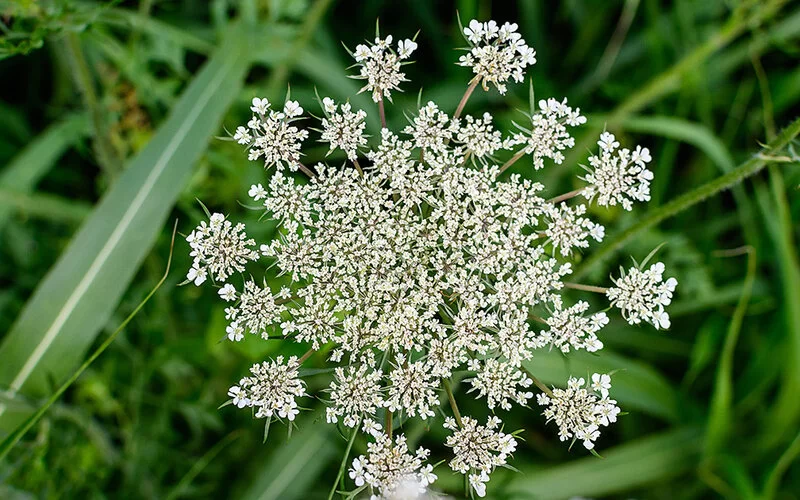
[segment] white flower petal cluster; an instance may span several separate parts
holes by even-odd
[[[295,125],[304,112],[299,103],[290,100],[277,112],[267,99],[253,99],[251,123],[236,130],[233,139],[250,149],[250,156],[275,166],[268,179],[250,186],[248,194],[279,226],[268,241],[256,242],[218,213],[187,236],[194,262],[186,277],[198,286],[212,277],[225,308],[228,339],[239,342],[248,333],[305,345],[309,350],[301,359],[319,363],[324,352],[332,369],[307,375],[329,377],[326,419],[372,437],[366,454],[353,461],[349,476],[376,498],[416,497],[435,479],[425,449],[410,455],[404,436],[392,440],[376,419],[436,420],[444,401],[454,401],[449,378],[465,371],[473,372],[468,391],[485,400],[487,411],[527,404],[534,394],[537,349],[600,351],[598,331],[610,321],[604,312],[590,314],[588,301],[566,306],[562,294],[576,254],[604,236],[604,228],[587,216],[587,207],[560,196],[557,205],[543,199],[544,185],[504,170],[527,155],[537,171],[547,159],[563,163],[565,150],[575,145],[569,129],[587,121],[579,111],[556,99],[541,100],[530,126],[504,138],[489,113],[456,119],[430,101],[399,131],[383,127],[378,138],[364,135],[367,113],[324,97],[321,140],[347,154],[346,165],[300,165],[301,146],[309,133]],[[521,80],[525,68],[535,62],[533,50],[519,36],[516,25],[472,21],[464,32],[473,47],[461,61],[477,73],[465,96],[480,82],[494,85],[503,93],[508,79]],[[590,390],[581,379],[570,379],[567,389],[537,396],[548,419],[557,421],[562,439],[580,439],[590,449],[602,427],[614,421],[620,409],[608,398],[609,376],[595,375]],[[513,435],[503,433],[495,416],[484,425],[467,416],[458,423],[449,418],[445,426],[454,432],[445,443],[454,450],[450,467],[466,475],[474,492],[483,497],[492,470],[504,464],[517,445]],[[260,364],[228,392],[235,406],[256,408],[256,416],[293,420],[299,411],[296,399],[306,395],[306,384],[299,378],[300,359],[279,357]],[[663,279],[664,265],[659,263],[644,271],[635,268],[614,281],[606,295],[629,322],[669,327],[668,306],[677,282]],[[418,45],[411,39],[393,45],[391,36],[356,47],[354,56],[379,111],[404,79],[401,67]],[[593,163],[597,175],[612,164],[628,173],[650,160],[647,150],[619,151],[613,135],[601,136],[602,158]],[[602,205],[612,204],[594,176],[586,196]],[[272,268],[286,282],[277,294],[273,283],[258,282]],[[511,158],[500,168],[494,155],[512,149]],[[643,197],[626,192],[616,203]],[[296,169],[310,178],[298,181]],[[238,272],[242,282],[227,282]],[[570,284],[591,292],[599,288]]]
[[[502,422],[496,417],[489,417],[486,425],[480,425],[476,419],[466,416],[461,419],[460,427],[454,419],[448,417],[445,422],[444,427],[454,432],[447,438],[445,444],[453,449],[454,458],[448,463],[451,469],[462,474],[469,475],[470,484],[478,496],[484,497],[486,492],[485,485],[489,480],[489,476],[496,467],[506,464],[508,458],[516,449],[517,444],[513,435],[504,433],[500,430]]]
[[[599,243],[604,239],[605,231],[603,226],[584,216],[587,210],[586,205],[578,205],[573,208],[564,203],[559,205],[548,205],[545,209],[548,225],[544,232],[556,251],[560,249],[561,256],[569,256],[574,248],[588,248],[589,244],[588,240],[589,236]]]
[[[330,385],[330,392],[331,404],[326,410],[326,416],[328,423],[336,423],[341,416],[346,427],[356,427],[359,421],[364,415],[373,416],[377,409],[384,405],[381,383],[383,373],[379,370],[372,370],[366,363],[358,366],[340,367],[335,368],[335,378]]]
[[[506,23],[500,28],[495,21],[482,22],[471,20],[468,27],[464,28],[464,34],[471,47],[468,53],[460,57],[458,65],[471,68],[485,91],[490,83],[496,87],[499,93],[504,95],[507,91],[506,82],[512,78],[518,83],[524,80],[525,69],[536,63],[536,53],[534,49],[528,46],[517,31],[519,26],[515,23]]]
[[[372,494],[372,499],[418,498],[424,494],[428,486],[438,478],[432,471],[432,465],[423,465],[429,455],[429,450],[419,447],[413,455],[409,453],[406,437],[401,434],[396,437],[394,442],[384,434],[377,434],[373,436],[375,441],[367,444],[368,453],[355,458],[348,472],[350,477],[358,487],[368,486]],[[398,490],[401,490],[408,495],[400,498]]]
[[[663,276],[665,269],[664,263],[659,262],[652,265],[646,270],[631,268],[620,277],[612,280],[616,286],[608,289],[606,293],[612,305],[618,307],[629,324],[638,324],[644,321],[651,324],[657,329],[668,329],[670,325],[669,315],[664,308],[671,303],[673,294],[678,283],[674,276],[664,281]]]
[[[645,167],[652,160],[648,149],[637,146],[634,151],[624,148],[617,150],[620,144],[612,133],[604,132],[597,143],[600,148],[600,156],[590,156],[589,161],[591,169],[587,169],[589,173],[583,178],[588,184],[582,193],[590,201],[596,198],[598,206],[613,206],[620,204],[626,210],[632,210],[633,201],[650,201],[650,182],[653,178],[653,173]]]
[[[296,398],[306,396],[305,382],[300,379],[298,372],[299,366],[297,357],[292,356],[284,364],[284,356],[279,356],[273,361],[268,361],[253,365],[250,369],[252,376],[242,378],[237,385],[232,386],[227,394],[233,398],[233,403],[241,408],[248,407],[257,409],[255,416],[259,418],[276,417],[282,419],[294,420],[299,411]]]
[[[323,131],[321,135],[321,142],[327,142],[330,146],[329,153],[336,149],[340,149],[345,152],[349,160],[353,161],[357,159],[359,149],[367,146],[367,139],[364,134],[366,114],[363,110],[353,112],[349,103],[344,103],[339,106],[329,97],[324,97],[323,106],[326,116],[322,121]]]
[[[531,129],[519,127],[522,131],[505,140],[504,147],[509,150],[523,144],[523,152],[532,156],[534,169],[538,170],[544,167],[544,158],[552,159],[556,164],[560,164],[564,161],[565,157],[562,151],[573,147],[575,143],[574,139],[569,133],[567,127],[575,127],[586,123],[586,118],[580,114],[580,108],[571,109],[565,98],[560,102],[553,98],[538,101],[539,111],[531,115]]]
[[[233,138],[240,144],[248,146],[249,152],[248,159],[252,161],[263,159],[265,167],[275,166],[279,171],[286,167],[293,171],[298,170],[302,143],[308,136],[308,131],[300,129],[292,123],[299,119],[303,113],[303,109],[297,101],[287,101],[282,111],[270,110],[271,105],[267,98],[255,98],[252,101],[251,109],[254,113],[246,128],[239,126]]]
[[[615,400],[609,398],[608,390],[611,386],[610,375],[594,373],[591,386],[585,387],[586,383],[585,379],[572,377],[568,380],[566,389],[554,388],[551,395],[540,393],[537,397],[538,403],[545,408],[543,415],[550,421],[554,421],[559,429],[559,436],[562,441],[573,439],[582,441],[585,448],[590,450],[594,448],[595,442],[600,435],[600,427],[607,426],[611,423],[615,422],[620,411]]]
[[[603,348],[603,343],[597,338],[597,332],[608,324],[609,320],[605,312],[599,312],[587,317],[583,316],[589,308],[589,304],[584,301],[580,301],[573,306],[565,309],[557,309],[545,320],[550,329],[542,333],[543,341],[567,354],[571,349],[576,350],[584,349],[589,352],[595,352]]]
[[[517,367],[510,363],[489,358],[474,378],[469,380],[472,387],[471,391],[478,390],[478,397],[487,397],[487,404],[490,409],[500,406],[503,410],[511,410],[511,400],[522,406],[526,405],[528,400],[533,397],[533,393],[528,390],[533,383],[531,379]]]
[[[374,102],[378,102],[385,98],[391,102],[391,91],[398,90],[401,83],[406,81],[405,74],[401,72],[402,61],[409,58],[418,45],[413,40],[407,39],[399,42],[396,53],[391,47],[393,37],[390,35],[383,39],[376,37],[375,42],[369,45],[363,44],[358,45],[353,55],[357,65],[360,66],[360,73],[355,78],[366,80],[366,85],[358,92],[370,91]]]
[[[205,282],[209,274],[217,281],[224,282],[234,273],[244,271],[246,263],[257,259],[259,254],[252,248],[255,244],[254,240],[248,238],[244,230],[244,224],[238,223],[234,225],[221,214],[216,213],[210,216],[209,222],[202,221],[186,238],[191,248],[190,256],[193,257],[193,264],[187,274],[187,280],[198,286]]]
[[[465,116],[463,126],[457,131],[456,141],[461,144],[476,157],[480,159],[493,155],[496,151],[500,150],[503,146],[501,133],[493,128],[492,121],[492,115],[487,112],[483,114],[482,118],[475,118],[469,115]]]

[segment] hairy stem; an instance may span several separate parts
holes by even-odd
[[[393,423],[392,419],[393,415],[393,412],[389,411],[387,407],[385,414],[385,421],[386,433],[390,441],[392,439]]]
[[[453,119],[459,118],[466,104],[479,82],[478,77],[475,77],[470,83],[460,101],[453,115]]]
[[[612,239],[583,263],[573,276],[579,278],[585,276],[589,270],[608,257],[639,233],[652,227],[663,221],[720,192],[730,188],[747,178],[761,171],[770,162],[767,158],[774,155],[785,147],[796,137],[800,134],[800,117],[786,127],[777,138],[770,142],[764,150],[728,173],[695,189],[656,209],[652,210],[635,224]]]
[[[381,125],[382,128],[387,128],[386,118],[385,113],[384,102],[382,98],[378,101],[378,108],[380,117]]]
[[[310,349],[305,353],[298,359],[298,364],[301,364],[313,355],[316,351],[312,348],[313,349]]]
[[[301,171],[305,174],[310,178],[316,177],[316,174],[310,169],[300,162],[298,160],[297,165],[300,171]]]
[[[550,397],[554,397],[552,390],[549,388],[529,371],[529,370],[523,367],[519,367],[533,382],[539,389]]]
[[[577,196],[581,194],[585,188],[580,188],[561,195],[548,200],[549,203],[556,204],[561,202],[572,198]]]
[[[563,282],[564,286],[567,288],[591,292],[605,294],[608,290],[608,288],[596,286],[580,284],[576,283],[568,282]]]
[[[515,163],[521,158],[525,155],[524,149],[522,149],[513,156],[504,164],[503,164],[498,173],[498,175],[501,174]]]
[[[447,394],[450,405],[454,415],[455,420],[459,427],[463,427],[460,413],[458,409],[450,383],[448,379],[442,379],[442,384],[444,389]]]

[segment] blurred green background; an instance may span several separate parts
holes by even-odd
[[[653,201],[628,213],[594,213],[607,227],[607,240],[596,257],[578,268],[586,280],[602,284],[611,270],[665,242],[658,256],[680,283],[668,332],[631,327],[616,317],[605,330],[600,357],[539,354],[528,367],[548,384],[563,384],[567,373],[618,369],[613,394],[628,413],[597,442],[603,460],[588,455],[579,445],[569,452],[535,409],[503,414],[508,429],[525,428],[523,443],[511,464],[522,472],[498,471],[488,486],[495,498],[800,498],[800,270],[796,243],[800,213],[800,168],[792,145],[759,153],[800,111],[800,2],[783,0],[588,0],[496,2],[485,1],[161,0],[102,2],[3,0],[0,4],[0,349],[0,436],[5,439],[127,317],[161,278],[168,259],[173,222],[185,234],[204,216],[197,200],[246,222],[256,240],[268,239],[275,226],[242,207],[249,184],[266,179],[261,166],[247,161],[237,144],[213,139],[247,120],[249,100],[256,95],[281,100],[290,82],[292,97],[317,114],[313,90],[368,110],[372,135],[378,127],[374,105],[345,74],[350,62],[340,41],[351,47],[373,34],[376,17],[397,40],[420,31],[416,65],[407,67],[410,81],[389,109],[390,126],[404,123],[402,110],[416,107],[417,90],[452,111],[472,75],[454,64],[464,44],[455,16],[516,22],[539,58],[530,72],[537,98],[564,97],[590,117],[567,164],[535,173],[518,162],[515,172],[541,180],[555,192],[573,190],[583,161],[603,127],[651,149],[654,160]],[[263,445],[262,423],[231,407],[217,409],[229,387],[254,361],[294,347],[254,339],[238,344],[224,343],[224,307],[211,288],[177,287],[190,263],[186,243],[179,236],[168,280],[108,348],[0,463],[0,498],[326,498],[347,442],[314,411],[305,413],[288,441],[285,430],[274,425]],[[673,215],[668,202],[737,168],[758,163],[769,167],[735,187]],[[528,85],[513,85],[506,100],[493,91],[475,93],[466,112],[492,111],[506,129],[528,103]],[[442,428],[411,425],[405,432],[443,457]],[[462,481],[441,465],[438,488],[459,497]],[[308,142],[308,162],[321,160],[327,148]],[[311,390],[323,388],[323,378],[309,381]],[[624,235],[624,252],[612,246]]]

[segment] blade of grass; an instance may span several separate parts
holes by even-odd
[[[602,459],[587,457],[567,464],[538,471],[527,471],[522,468],[522,474],[514,475],[508,487],[510,498],[534,498],[538,500],[561,499],[579,496],[595,497],[625,491],[652,482],[671,478],[693,467],[699,455],[700,447],[700,431],[696,428],[684,428],[646,438],[605,451]]]
[[[34,194],[24,194],[0,188],[0,210],[11,210],[22,212],[25,216],[63,222],[80,222],[91,212],[91,204],[74,200],[70,200],[54,195],[38,193]]]
[[[49,127],[37,137],[5,167],[0,175],[0,187],[23,195],[31,193],[41,179],[70,146],[88,133],[88,121],[86,116],[81,114],[72,115]],[[13,208],[6,206],[0,206],[0,234]]]
[[[800,119],[797,119],[782,131],[780,135],[758,154],[726,174],[697,188],[650,212],[629,228],[612,238],[581,265],[574,274],[573,279],[578,280],[584,276],[590,269],[622,247],[627,242],[639,233],[656,225],[661,222],[722,191],[728,189],[765,168],[769,162],[767,157],[775,154],[787,146],[800,132]]]
[[[150,299],[160,288],[168,276],[171,264],[177,225],[177,220],[172,231],[172,243],[170,247],[170,252],[165,271],[161,278],[153,288],[117,328],[72,374],[34,414],[27,418],[25,422],[8,435],[0,444],[0,461],[1,463],[12,449],[24,436],[44,415],[61,396],[83,373],[113,342],[119,334],[139,312]]]
[[[49,377],[59,382],[72,371],[109,317],[159,233],[162,225],[208,140],[218,129],[219,122],[240,88],[249,64],[250,30],[234,25],[219,48],[198,74],[181,97],[170,116],[150,142],[134,159],[118,180],[104,196],[48,275],[41,283],[0,346],[0,386],[35,397],[48,393]],[[4,405],[0,405],[0,430],[13,425]]]

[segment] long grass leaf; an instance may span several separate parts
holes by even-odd
[[[106,323],[139,266],[161,231],[164,222],[192,169],[211,136],[217,131],[220,120],[239,90],[249,64],[248,52],[249,30],[235,27],[185,91],[169,117],[150,142],[133,160],[119,179],[104,196],[27,304],[0,347],[0,386],[33,397],[40,397],[48,394],[48,380],[62,381],[77,366],[100,329]],[[25,415],[12,415],[0,404],[0,429],[10,429]]]

